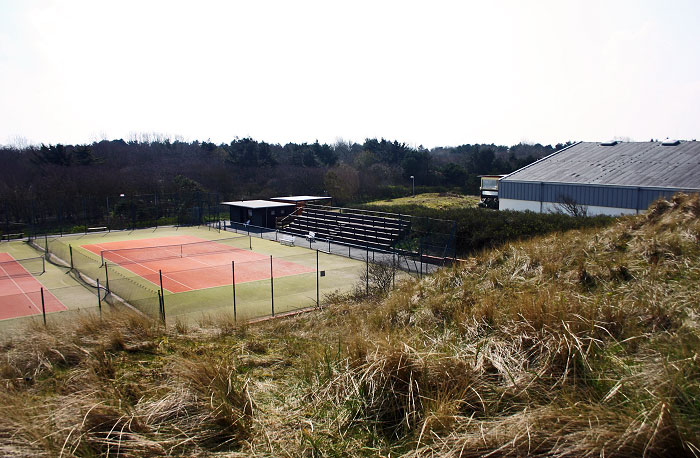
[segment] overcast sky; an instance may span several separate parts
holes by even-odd
[[[503,144],[589,140],[670,138],[691,139],[700,137],[700,0],[639,1],[566,1],[351,1],[100,1],[0,0],[0,143],[11,144],[23,137],[32,143],[82,143],[105,138],[128,138],[135,132],[157,132],[184,138],[225,142],[244,136],[275,143],[349,140],[362,141],[367,137],[382,137],[428,147],[480,142]]]

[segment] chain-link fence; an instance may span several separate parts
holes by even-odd
[[[340,243],[331,239],[316,237],[304,237],[284,231],[255,226],[248,224],[224,222],[223,226],[225,230],[250,237],[274,241],[293,246],[301,247],[346,257],[350,259],[361,260],[369,259],[369,263],[381,263],[396,266],[396,268],[418,278],[425,274],[433,273],[441,267],[450,265],[454,262],[455,258],[451,256],[434,256],[420,250],[416,252],[401,249],[389,250],[379,248],[348,243]]]
[[[331,244],[331,250],[322,250],[321,241],[312,241],[310,246],[282,246],[274,241],[275,232],[260,232],[263,236],[231,236],[231,232],[222,232],[220,237],[209,241],[93,252],[79,245],[81,236],[46,236],[35,239],[33,245],[44,251],[48,261],[70,270],[74,275],[93,287],[105,291],[105,300],[110,303],[125,302],[147,315],[158,319],[195,321],[206,315],[227,312],[242,320],[276,315],[322,305],[329,294],[357,291],[369,293],[371,265],[380,264],[398,266],[401,257],[395,254],[350,247],[348,257],[345,252],[349,247],[337,247]],[[191,266],[193,262],[202,264],[194,268],[183,268],[179,266]],[[414,265],[410,272],[418,275]]]
[[[87,310],[91,312],[100,312],[107,293],[106,289],[95,283],[91,285],[76,280],[73,276],[64,277],[70,269],[47,265],[44,256],[0,262],[0,334],[15,329],[21,329],[21,326],[33,320],[39,320],[45,323],[58,323],[62,320],[72,318]]]
[[[220,195],[216,193],[194,192],[184,192],[171,194],[118,195],[101,198],[90,197],[66,198],[59,196],[38,200],[19,196],[14,199],[0,201],[0,239],[14,239],[33,236],[37,234],[57,234],[85,232],[93,230],[108,230],[131,229],[169,225],[186,226],[207,224],[221,219]]]

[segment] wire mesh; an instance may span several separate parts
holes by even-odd
[[[34,257],[30,258],[18,259],[0,262],[0,280],[25,276],[39,275],[45,272],[45,261],[44,257]]]
[[[342,245],[323,239],[309,239],[297,236],[291,247],[279,243],[280,232],[262,231],[255,235],[232,237],[230,232],[221,233],[224,237],[207,241],[103,251],[101,255],[81,246],[81,236],[38,238],[34,246],[47,246],[52,259],[59,258],[64,265],[72,265],[72,273],[93,287],[99,280],[101,300],[111,303],[123,301],[155,319],[161,318],[161,276],[162,272],[163,303],[168,319],[195,321],[206,315],[233,311],[235,301],[237,319],[242,320],[280,314],[323,304],[329,295],[363,290],[368,293],[381,278],[385,282],[387,275],[373,265],[390,266],[392,281],[407,274],[417,277],[428,271],[428,264],[411,253],[399,253],[359,246]]]
[[[109,260],[118,263],[122,265],[130,263],[141,263],[151,261],[188,257],[193,257],[211,254],[230,252],[238,250],[242,248],[248,248],[249,243],[248,238],[237,236],[207,241],[144,247],[107,250],[102,250],[101,253],[102,262]]]

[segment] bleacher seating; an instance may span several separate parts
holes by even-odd
[[[295,212],[290,222],[284,226],[284,232],[305,236],[311,232],[315,233],[316,238],[327,239],[333,242],[383,249],[390,249],[410,228],[410,219],[404,215],[343,208],[339,209],[325,206],[308,205],[300,211]]]

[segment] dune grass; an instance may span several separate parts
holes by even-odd
[[[369,209],[374,206],[378,206],[390,211],[390,207],[410,205],[414,205],[434,209],[470,208],[476,207],[480,199],[476,196],[451,193],[423,193],[412,196],[383,200],[374,201],[363,204]]]
[[[700,448],[700,199],[679,194],[671,201],[657,201],[645,215],[623,218],[611,227],[553,234],[483,252],[458,268],[446,269],[421,281],[403,281],[392,293],[358,300],[338,296],[328,309],[288,319],[245,325],[226,317],[202,318],[198,324],[179,322],[166,329],[138,315],[118,311],[103,319],[87,317],[72,326],[29,329],[24,339],[5,342],[2,347],[0,405],[0,452],[12,456],[335,456],[472,457],[699,456]]]

